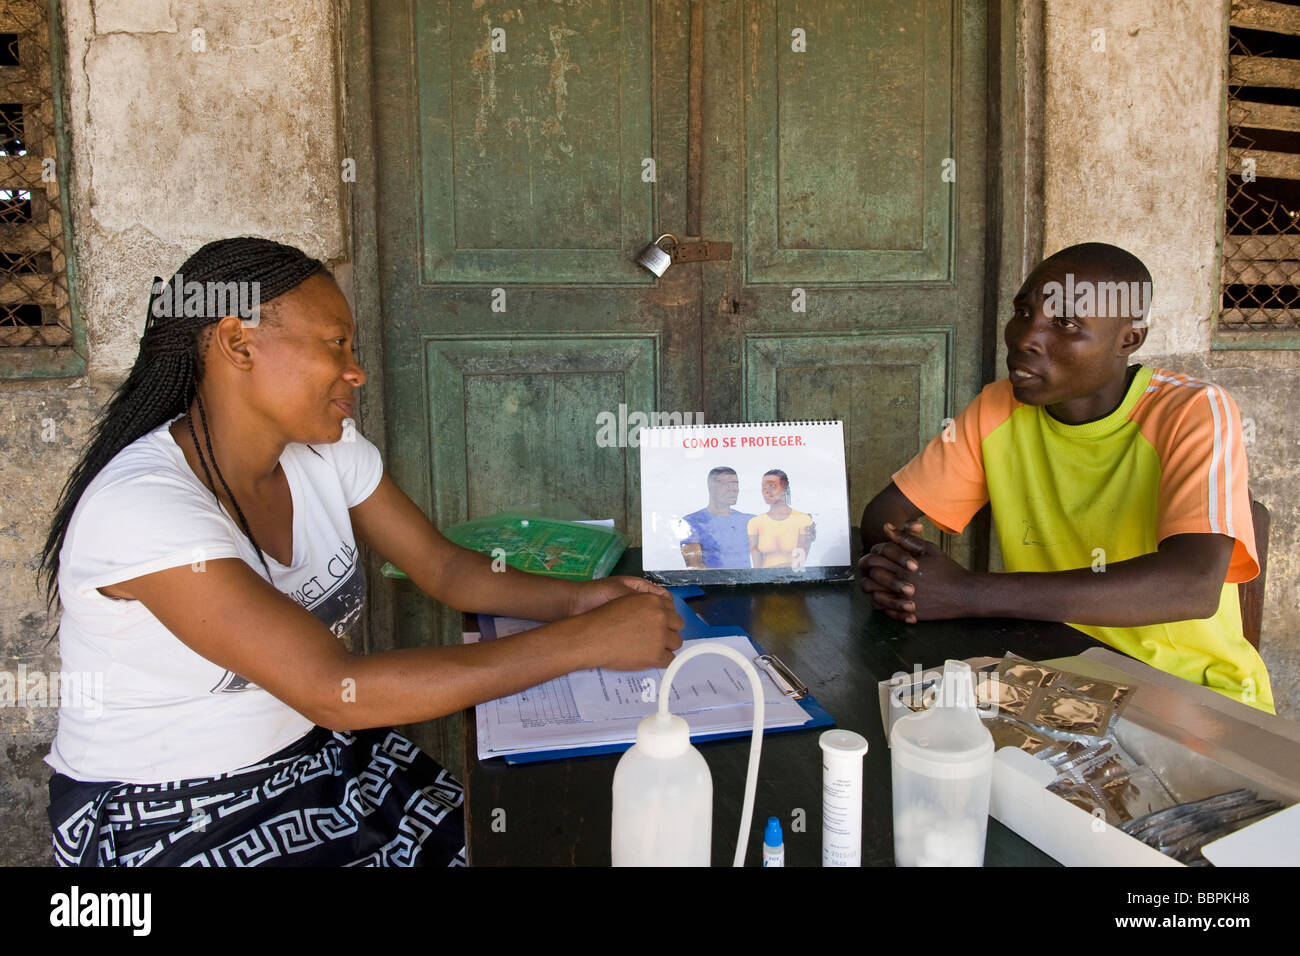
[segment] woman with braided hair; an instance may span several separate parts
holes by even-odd
[[[664,591],[635,577],[577,583],[491,568],[490,558],[450,544],[386,474],[378,450],[347,422],[365,374],[353,357],[354,324],[345,299],[321,262],[280,243],[248,237],[209,242],[186,261],[166,287],[157,280],[139,356],[107,407],[64,489],[44,552],[47,598],[61,601],[60,647],[64,671],[103,676],[86,707],[64,701],[51,754],[50,812],[56,859],[64,865],[437,865],[463,863],[462,793],[456,780],[391,726],[433,719],[587,666],[629,669],[668,665],[682,624]],[[460,609],[555,622],[483,645],[419,647],[354,657],[339,639],[359,616],[366,593],[357,540],[403,569],[430,596]]]

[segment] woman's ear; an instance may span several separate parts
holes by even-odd
[[[245,325],[237,315],[226,315],[217,322],[209,346],[215,353],[214,357],[219,356],[236,368],[246,370],[252,366],[252,358],[249,348],[251,336],[256,334],[256,329]]]

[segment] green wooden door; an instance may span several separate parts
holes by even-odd
[[[841,418],[847,423],[851,515],[977,388],[984,329],[984,206],[985,16],[979,0],[576,0],[501,4],[492,0],[393,0],[372,5],[376,250],[381,327],[386,461],[398,484],[443,527],[513,505],[567,501],[595,517],[610,517],[640,543],[637,449],[597,442],[599,416],[620,411],[702,413],[708,421]],[[460,621],[404,583],[392,586],[396,633],[380,644],[403,646],[459,640]],[[688,231],[735,245],[731,261],[677,264],[658,280],[632,261],[638,250],[661,232]],[[416,737],[454,768],[460,727],[454,718]]]

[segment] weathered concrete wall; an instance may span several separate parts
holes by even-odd
[[[59,612],[47,617],[44,601],[37,594],[36,570],[63,481],[73,468],[81,440],[113,389],[107,382],[79,381],[29,387],[7,382],[1,393],[8,413],[0,423],[0,515],[0,669],[16,675],[23,664],[28,673],[54,674],[60,667],[56,631]],[[50,705],[0,707],[0,831],[7,837],[0,847],[0,865],[52,864],[47,816],[49,767],[43,762],[57,727],[57,700]],[[52,432],[45,424],[46,419],[55,423]]]
[[[7,413],[0,419],[0,670],[58,671],[56,617],[47,621],[34,576],[57,497],[98,411],[134,361],[153,274],[169,275],[202,243],[229,235],[261,235],[297,245],[314,256],[337,261],[346,253],[339,163],[337,5],[329,0],[286,0],[266,5],[237,0],[64,0],[74,182],[71,199],[81,283],[78,295],[89,338],[89,374],[81,380],[0,383]],[[43,763],[58,720],[54,708],[5,708],[0,711],[0,829],[5,835],[0,864],[51,864],[46,815],[48,766]]]
[[[1299,477],[1300,422],[1288,406],[1300,390],[1300,356],[1293,352],[1212,352],[1210,346],[1218,305],[1220,262],[1218,249],[1220,120],[1225,69],[1224,2],[1199,0],[1048,0],[1046,23],[1045,184],[1045,253],[1090,239],[1113,242],[1141,256],[1153,273],[1154,297],[1149,337],[1139,360],[1219,382],[1235,397],[1243,417],[1255,421],[1256,439],[1247,449],[1254,495],[1268,506],[1273,518],[1261,652],[1269,668],[1279,714],[1300,720],[1300,562],[1300,511],[1292,485]]]

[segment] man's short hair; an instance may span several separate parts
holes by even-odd
[[[720,466],[712,469],[708,474],[707,479],[710,480],[716,476],[725,474],[732,475],[736,475],[737,473],[735,469],[725,466]]]
[[[1151,275],[1147,267],[1137,256],[1122,248],[1112,244],[1097,242],[1085,242],[1066,247],[1045,258],[1039,266],[1063,260],[1073,264],[1085,264],[1095,266],[1107,273],[1112,278],[1133,281],[1151,281]]]
[[[1126,308],[1117,310],[1109,309],[1099,314],[1106,315],[1118,311],[1146,321],[1150,310],[1152,283],[1150,271],[1138,257],[1126,250],[1112,244],[1097,242],[1087,242],[1073,245],[1057,251],[1040,262],[1033,271],[1048,265],[1063,267],[1069,272],[1073,266],[1092,271],[1099,280],[1096,308],[1100,309],[1104,291],[1117,301],[1122,300]],[[1138,301],[1132,303],[1128,288],[1137,289]],[[1116,288],[1122,283],[1127,287]]]

